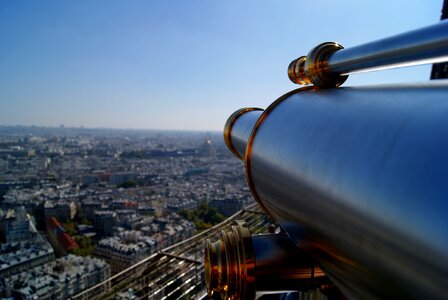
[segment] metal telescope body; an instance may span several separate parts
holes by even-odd
[[[428,298],[437,299],[448,294],[448,153],[448,82],[424,85],[344,88],[330,90],[300,89],[283,96],[265,111],[248,111],[240,115],[235,121],[230,134],[232,143],[246,162],[248,182],[257,201],[274,220],[278,221],[295,243],[305,249],[321,266],[334,283],[347,294],[359,299],[378,298]],[[244,140],[244,128],[254,128],[248,140]],[[241,152],[243,143],[246,143],[246,152]]]
[[[405,53],[399,64],[416,62],[445,60],[448,53],[448,22],[444,22],[426,29],[346,50],[339,47],[318,46],[305,59],[293,61],[288,70],[289,78],[296,82],[315,83],[315,85],[297,89],[281,97],[264,110],[257,108],[242,109],[234,113],[227,122],[224,133],[227,146],[236,156],[245,161],[247,181],[255,199],[268,215],[281,226],[286,236],[315,261],[336,287],[349,299],[440,299],[448,297],[448,81],[442,80],[423,83],[322,89],[342,84],[340,78],[350,73],[360,71],[361,65],[369,69],[398,63],[396,58]],[[241,294],[236,297],[247,299],[253,297]],[[247,271],[245,277],[257,281]]]

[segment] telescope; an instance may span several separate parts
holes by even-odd
[[[305,85],[282,96],[265,109],[251,107],[238,110],[227,121],[224,131],[225,144],[235,156],[244,161],[247,183],[257,203],[279,228],[274,233],[252,236],[244,222],[237,222],[213,241],[209,239],[205,247],[205,277],[209,295],[221,294],[224,299],[253,299],[262,291],[319,291],[329,299],[442,299],[448,297],[448,80],[436,80],[422,83],[348,87],[340,87],[350,74],[367,71],[429,63],[448,61],[448,22],[443,21],[432,26],[347,49],[334,42],[323,43],[311,50],[309,54],[294,60],[288,67],[288,77],[295,83]]]

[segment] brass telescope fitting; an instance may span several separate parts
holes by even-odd
[[[223,299],[253,299],[255,296],[254,258],[250,232],[244,221],[235,221],[234,225],[232,225],[229,231],[221,231],[221,239],[213,243],[208,240],[206,241],[204,262],[205,278],[208,295],[212,296],[214,292],[221,293]]]
[[[328,57],[337,51],[343,49],[343,46],[334,42],[325,42],[312,49],[307,56],[302,56],[292,61],[288,67],[288,78],[294,83],[302,85],[312,84],[317,87],[322,88],[328,88],[337,87],[344,83],[348,77],[337,74],[333,74],[329,72],[328,63]]]
[[[224,130],[224,139],[225,143],[230,151],[237,157],[240,159],[245,160],[244,153],[240,154],[234,146],[232,140],[232,129],[235,123],[239,117],[248,112],[255,111],[263,111],[263,109],[254,107],[249,107],[247,108],[243,108],[238,110],[231,115],[228,119],[225,125]]]
[[[295,290],[306,291],[315,289],[329,283],[323,271],[298,247],[283,233],[277,234],[269,234],[251,235],[248,227],[244,221],[236,221],[228,231],[221,231],[221,239],[213,243],[207,239],[204,256],[205,278],[208,295],[212,296],[215,292],[220,293],[223,299],[237,299],[254,300],[257,291],[288,291]]]

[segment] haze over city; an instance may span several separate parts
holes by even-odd
[[[311,48],[324,41],[336,41],[348,47],[429,25],[438,22],[442,1],[353,1],[319,1],[126,1],[1,1],[0,7],[0,125],[20,125],[85,127],[208,130],[221,130],[228,116],[237,109],[247,106],[265,107],[284,93],[296,88],[287,78],[286,69],[290,61],[301,55],[306,55]],[[430,66],[414,68],[350,76],[347,85],[418,81],[428,80]]]

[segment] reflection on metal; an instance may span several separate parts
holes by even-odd
[[[307,291],[315,289],[329,283],[323,271],[298,247],[283,233],[273,234],[252,235],[244,221],[236,221],[229,231],[221,231],[221,239],[213,243],[207,240],[205,251],[204,267],[205,271],[205,279],[209,296],[212,296],[214,292],[220,293],[223,299],[241,299],[250,300],[255,298],[256,292],[271,291],[278,293],[282,291]]]
[[[204,264],[206,285],[209,297],[213,295],[213,291],[221,294],[223,299],[251,299],[255,298],[255,288],[254,259],[253,248],[249,229],[245,223],[241,221],[236,221],[230,228],[230,230],[221,232],[221,239],[214,243],[207,240],[205,248]]]
[[[332,281],[347,296],[360,299],[423,298],[440,299],[448,295],[448,242],[446,213],[448,209],[448,81],[433,81],[423,84],[328,89],[309,88],[293,91],[276,101],[260,116],[248,140],[243,142],[247,145],[245,156],[247,180],[256,199],[271,217],[282,226],[289,236],[317,261]],[[239,119],[240,123],[254,124],[243,115]],[[234,127],[230,134],[241,136]]]
[[[337,87],[344,83],[349,76],[341,76],[338,74],[330,73],[328,70],[328,60],[329,56],[344,48],[340,44],[333,42],[327,42],[319,45],[311,50],[307,56],[302,56],[291,62],[288,68],[288,76],[293,83],[304,85],[311,84],[322,88]]]
[[[227,146],[231,151],[234,155],[241,159],[243,158],[245,153],[246,147],[245,141],[247,141],[249,137],[254,124],[257,121],[263,110],[259,108],[248,107],[250,108],[244,108],[237,111],[231,115],[225,125],[224,132],[224,140]],[[242,124],[239,122],[239,118],[243,115],[245,115],[246,122]],[[238,128],[236,130],[240,135],[231,134],[234,128]],[[248,124],[247,120],[251,120],[253,122]]]
[[[169,254],[169,253],[163,251],[159,251],[158,254],[162,256],[166,256],[172,258],[176,258],[176,259],[185,261],[197,264],[201,264],[202,263],[201,261],[192,259],[178,255]]]
[[[237,219],[245,220],[252,232],[267,232],[270,223],[267,217],[263,215],[240,211],[223,222],[186,240],[162,250],[154,254],[103,282],[86,290],[71,299],[82,299],[87,300],[96,299],[202,299],[206,294],[206,289],[204,283],[203,260],[203,250],[206,239],[214,237],[222,230],[228,228],[233,221]],[[255,203],[247,207],[251,211],[257,211],[258,207]]]
[[[323,88],[340,86],[345,80],[348,74],[408,66],[443,62],[448,60],[448,21],[442,21],[437,24],[391,37],[354,47],[343,49],[338,43],[325,43],[318,46],[311,51],[307,57],[300,57],[292,62],[288,68],[288,76],[293,83],[302,84],[311,84]]]
[[[279,103],[286,99],[291,95],[299,91],[313,90],[317,89],[313,86],[306,86],[296,90],[288,93],[282,96],[273,103],[264,111],[260,117],[256,122],[248,141],[246,142],[247,146],[244,157],[245,165],[246,179],[251,193],[256,201],[264,211],[271,219],[275,220],[275,219],[264,205],[255,188],[252,179],[251,171],[252,173],[251,162],[252,144],[257,130],[263,123],[266,118],[270,113],[273,107],[274,107]],[[240,123],[247,123],[246,118],[241,118]],[[238,135],[237,131],[238,129],[236,127],[232,134]]]

